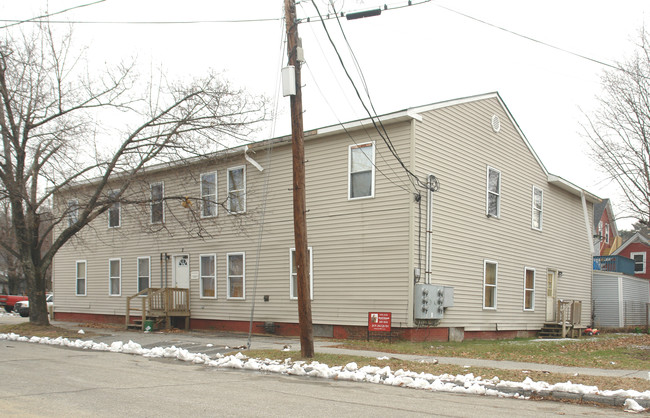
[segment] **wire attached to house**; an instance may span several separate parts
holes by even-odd
[[[272,161],[271,157],[273,148],[273,141],[268,141],[266,161],[264,166],[265,170],[264,183],[262,191],[262,202],[256,259],[254,271],[251,311],[249,325],[249,330],[247,342],[247,349],[251,349],[252,339],[252,332],[255,308],[257,287],[259,275],[259,265],[261,257],[261,248],[265,222],[265,217],[268,194],[270,180]],[[275,137],[275,132],[279,103],[280,79],[280,72],[278,72],[276,77],[274,98],[275,102],[273,116],[273,122],[270,128],[270,138]],[[280,64],[283,60],[285,39],[284,21],[280,19],[282,25],[280,41]]]

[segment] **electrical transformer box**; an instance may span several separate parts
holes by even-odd
[[[418,283],[415,286],[414,299],[415,319],[442,319],[444,315],[444,308],[453,306],[453,287],[430,284]]]

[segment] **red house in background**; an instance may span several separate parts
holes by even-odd
[[[594,241],[595,249],[595,253],[602,256],[613,255],[614,251],[620,246],[622,240],[618,233],[613,212],[611,205],[610,199],[604,199],[599,203],[594,204],[594,231],[596,231],[596,236]]]
[[[648,256],[650,253],[650,240],[644,236],[639,232],[637,232],[629,239],[613,252],[612,255],[619,255],[634,260],[634,275],[643,278],[650,280],[650,270],[648,267]]]

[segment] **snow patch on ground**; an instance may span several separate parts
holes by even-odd
[[[139,344],[130,340],[126,343],[119,341],[109,344],[77,339],[39,337],[35,336],[30,338],[13,333],[5,334],[0,333],[0,340],[15,341],[68,347],[81,349],[138,355],[149,358],[174,358],[178,360],[211,367],[253,370],[263,372],[380,384],[423,390],[528,399],[525,393],[540,394],[556,391],[585,395],[593,395],[628,398],[624,404],[625,411],[638,412],[645,410],[636,400],[650,400],[650,391],[640,392],[632,390],[600,390],[595,386],[589,386],[568,382],[552,384],[542,381],[534,381],[528,376],[521,382],[503,381],[496,377],[486,380],[471,373],[460,375],[417,373],[401,369],[394,371],[389,367],[359,366],[354,361],[343,366],[332,367],[315,361],[308,363],[300,361],[249,358],[240,352],[234,355],[226,355],[218,354],[212,357],[202,353],[192,353],[185,349],[173,346],[165,347],[144,348]]]

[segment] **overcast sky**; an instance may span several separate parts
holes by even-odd
[[[498,91],[528,139],[548,170],[602,197],[611,197],[615,203],[619,192],[605,180],[588,156],[588,148],[579,125],[596,105],[594,98],[601,92],[600,77],[607,67],[594,61],[613,65],[629,56],[650,6],[649,1],[559,0],[532,1],[500,0],[440,0],[398,9],[407,1],[336,0],[335,5],[345,12],[369,9],[385,3],[389,8],[378,17],[340,22],[363,72],[375,109],[379,114],[456,98]],[[275,128],[262,131],[259,139],[290,133],[288,100],[277,93],[280,68],[287,63],[284,45],[283,0],[184,0],[108,0],[51,17],[56,21],[74,21],[75,40],[79,46],[88,45],[89,59],[98,66],[136,57],[145,72],[162,66],[169,77],[182,79],[203,74],[210,68],[224,73],[225,77],[251,93],[277,97],[279,116]],[[299,26],[307,65],[303,69],[305,128],[310,129],[367,116],[345,76],[311,2],[305,1],[298,5],[298,17],[313,17]],[[1,19],[27,19],[47,10],[52,13],[93,0],[1,0],[0,15]],[[356,73],[336,19],[326,24],[351,73]],[[315,0],[322,13],[326,13],[328,0]],[[619,222],[619,228],[628,228],[630,221]],[[190,23],[145,24],[162,21]]]

